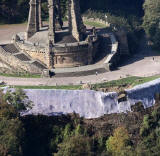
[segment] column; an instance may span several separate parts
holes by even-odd
[[[85,31],[85,27],[83,23],[80,11],[80,7],[79,0],[69,0],[68,13],[69,11],[69,28],[70,32],[73,36],[74,37],[75,37],[77,41],[79,41],[83,40],[83,36],[84,36],[86,29]]]
[[[55,0],[48,0],[49,15],[49,32],[48,33],[49,41],[53,42],[51,43],[54,44],[55,42],[55,12],[54,8],[55,4]]]
[[[41,0],[39,0],[39,7],[38,5],[39,13],[39,29],[43,27],[42,20],[41,7]]]
[[[61,30],[63,26],[62,16],[61,11],[61,5],[60,0],[57,0],[57,4],[58,16],[58,22],[60,26]]]
[[[51,41],[49,41],[48,48],[46,48],[46,64],[49,69],[52,69],[54,65],[53,56],[54,58],[53,54],[52,49],[53,51],[53,46]]]
[[[37,32],[39,31],[39,12],[37,0],[30,0],[30,8],[28,20],[27,33],[27,39],[31,37]]]

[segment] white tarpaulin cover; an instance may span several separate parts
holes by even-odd
[[[117,93],[107,93],[99,92],[88,90],[49,90],[41,89],[43,90],[33,89],[27,89],[25,91],[30,100],[33,101],[34,105],[32,109],[28,112],[27,112],[22,115],[35,114],[33,115],[41,114],[50,116],[52,115],[63,114],[72,113],[74,112],[85,118],[97,118],[106,114],[114,113],[119,112],[118,107],[117,97]]]
[[[160,93],[160,79],[159,79],[140,85],[134,87],[134,88],[126,90],[127,96],[127,101],[122,102],[118,103],[118,94],[115,92],[107,93],[99,92],[88,90],[60,90],[30,89],[26,89],[24,90],[29,98],[34,104],[33,108],[30,110],[22,113],[22,115],[29,115],[31,114],[36,115],[40,114],[49,116],[56,115],[72,113],[74,112],[85,118],[97,118],[102,116],[106,114],[128,112],[126,111],[131,111],[131,106],[136,104],[138,102],[142,102],[145,108],[152,107],[155,103],[155,99],[154,97],[156,93]]]
[[[156,93],[160,93],[160,79],[157,79],[143,84],[142,85],[138,85],[131,89],[126,90],[127,94],[127,98],[129,103],[131,104],[129,105],[135,105],[135,103],[140,102],[142,102],[145,109],[146,108],[153,106],[155,103],[155,95]]]

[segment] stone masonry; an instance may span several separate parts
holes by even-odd
[[[40,23],[39,18],[39,8],[38,10],[39,4],[38,5],[39,1],[37,0],[30,0],[30,8],[28,21],[27,32],[27,39],[31,37],[37,32],[39,31],[39,26],[40,28],[39,23]]]
[[[30,8],[28,25],[27,32],[27,41],[21,43],[21,41],[17,41],[15,44],[24,52],[28,54],[32,58],[37,59],[46,65],[48,69],[57,68],[73,67],[87,65],[92,63],[93,57],[94,49],[97,49],[97,46],[92,46],[97,43],[98,39],[96,35],[92,35],[90,42],[86,39],[86,29],[83,23],[82,18],[80,13],[80,9],[79,0],[68,0],[68,14],[69,12],[68,21],[68,28],[67,33],[64,31],[58,32],[56,28],[58,27],[58,30],[61,30],[63,26],[61,11],[61,0],[48,0],[49,18],[49,26],[47,31],[42,29],[41,8],[41,0],[30,0]],[[43,32],[46,41],[45,45],[39,44],[38,40],[43,41]],[[62,36],[62,42],[64,38],[68,42],[60,43],[59,40]],[[43,31],[39,31],[40,29]],[[36,38],[37,40],[34,40]]]
[[[69,13],[68,11],[69,15],[69,28],[70,32],[73,36],[74,37],[75,37],[77,41],[81,41],[83,40],[83,36],[85,32],[85,26],[83,25],[82,18],[80,14],[80,11],[79,0],[69,0],[68,7]]]
[[[61,9],[61,5],[60,0],[56,0],[55,3],[56,19],[56,29],[58,30],[62,30],[63,23],[62,18]]]
[[[39,7],[38,5],[39,13],[39,28],[41,29],[43,25],[42,23],[42,19],[41,8],[41,0],[39,0]]]
[[[55,4],[55,0],[48,0],[49,15],[49,32],[48,34],[49,40],[50,43],[50,40],[53,45],[55,42],[55,9],[54,8]]]

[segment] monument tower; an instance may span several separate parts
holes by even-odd
[[[40,24],[41,22],[39,16],[40,18],[40,13],[42,13],[38,10],[40,10],[39,7],[39,6],[41,2],[40,0],[30,0],[30,8],[28,21],[27,32],[27,39],[31,37],[37,32],[38,32],[40,28]]]
[[[26,50],[28,54],[32,57],[41,61],[50,69],[54,68],[73,67],[90,64],[92,62],[94,55],[93,49],[96,49],[97,36],[93,35],[94,34],[87,35],[86,31],[86,27],[84,26],[80,12],[80,7],[79,0],[68,0],[68,28],[64,27],[63,26],[62,16],[61,11],[61,0],[48,0],[49,23],[47,27],[42,25],[41,8],[41,0],[30,0],[30,8],[28,20],[27,32],[27,37],[25,42],[31,43],[35,47]],[[95,43],[96,44],[92,44],[92,42]]]

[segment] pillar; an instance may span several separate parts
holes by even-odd
[[[62,29],[63,25],[62,17],[61,10],[61,5],[60,0],[56,0],[56,6],[57,10],[58,22],[60,28]]]
[[[55,42],[55,9],[54,8],[55,4],[55,0],[48,0],[49,15],[49,33],[48,31],[49,42],[50,40],[53,45]]]
[[[86,30],[85,31],[85,27],[83,23],[80,11],[80,7],[79,0],[69,0],[68,6],[69,20],[69,30],[70,32],[77,41],[82,41]]]
[[[39,0],[38,8],[39,10],[39,29],[43,27],[42,20],[41,7],[41,0]]]
[[[39,13],[38,4],[37,0],[30,0],[30,8],[28,20],[27,33],[27,39],[31,37],[37,32],[39,31]]]
[[[49,69],[52,69],[54,65],[53,56],[54,58],[53,54],[52,50],[53,52],[53,46],[52,41],[49,41],[48,46],[48,48],[46,48],[46,64]]]

